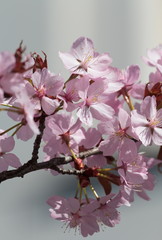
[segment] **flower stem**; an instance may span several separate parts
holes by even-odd
[[[80,191],[79,200],[81,204],[82,197],[83,189],[80,185]]]
[[[8,104],[1,103],[0,105],[6,107],[14,108],[20,110],[21,108]]]
[[[84,193],[86,200],[87,203],[91,203],[90,202],[88,198],[87,191],[86,193],[86,188],[83,188]]]
[[[129,107],[129,108],[131,111],[135,109],[130,97],[127,91],[125,90],[127,89],[122,89],[122,94],[124,99]]]
[[[93,193],[97,200],[98,198],[99,200],[99,197],[93,186],[91,184],[89,185]]]
[[[22,126],[22,122],[19,122],[19,123],[15,125],[0,133],[0,136],[6,133],[15,128],[20,126],[21,124]]]
[[[8,111],[18,113],[20,114],[21,113],[20,110],[18,110],[7,108],[0,108],[0,111]]]

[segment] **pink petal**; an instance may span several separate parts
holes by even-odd
[[[41,70],[38,70],[33,73],[31,78],[34,86],[38,89],[40,88],[42,82],[41,79],[42,81],[41,74]]]
[[[94,128],[89,128],[85,134],[85,140],[84,138],[83,143],[84,147],[88,149],[94,147],[92,146],[96,146],[97,142],[98,144],[101,138],[101,133],[100,133]]]
[[[91,156],[87,158],[86,165],[89,167],[95,167],[93,166],[101,168],[107,165],[107,161],[105,157],[102,155],[93,155],[95,156]]]
[[[1,149],[2,152],[8,152],[12,151],[15,145],[15,142],[13,137],[11,136],[9,137],[8,137],[0,141]]]
[[[149,97],[151,96],[147,96],[143,101],[142,105],[141,106],[141,112],[145,114],[146,118],[150,120],[154,120],[156,116],[157,112],[156,107],[156,100],[155,96]]]
[[[76,88],[78,89],[78,94],[81,99],[84,100],[87,98],[87,93],[89,86],[89,78],[85,76],[81,78],[80,81],[79,80],[76,84]]]
[[[92,235],[96,232],[99,232],[99,228],[96,218],[93,216],[86,216],[82,219],[82,223],[80,227],[82,236],[85,237],[89,236],[87,235]]]
[[[144,97],[145,86],[147,85],[144,84],[137,83],[133,85],[132,88],[129,92],[130,95],[134,98],[142,100]]]
[[[121,82],[111,82],[107,84],[109,85],[108,86],[106,90],[105,89],[105,93],[113,93],[118,91],[125,85]]]
[[[91,112],[89,107],[85,106],[83,108],[79,109],[78,108],[77,115],[80,120],[81,121],[85,124],[89,126],[92,126],[93,122],[93,120]]]
[[[51,75],[51,77],[46,80],[46,85],[45,83],[46,89],[46,94],[49,96],[56,96],[60,93],[63,88],[64,84],[64,82],[63,78],[59,75]]]
[[[127,84],[134,84],[138,79],[139,78],[140,70],[139,66],[135,65],[131,65],[131,67],[130,65],[127,71],[128,73],[127,79],[128,77],[127,81]]]
[[[98,125],[98,129],[102,134],[106,134],[107,136],[115,134],[116,130],[117,130],[120,128],[116,125],[118,125],[118,120],[114,118],[112,121],[108,121],[99,123]],[[118,129],[114,129],[114,125],[115,127]]]
[[[69,128],[70,134],[74,134],[79,128],[80,130],[80,128],[82,124],[80,120],[78,118],[77,120],[74,124],[74,118],[71,118],[71,120],[72,120],[70,125],[72,126],[68,126],[71,128]]]
[[[108,140],[106,140],[100,143],[102,144],[99,145],[99,148],[102,152],[103,150],[103,155],[106,156],[113,155],[117,150],[121,141],[121,139],[117,137],[113,136],[115,137],[112,137]]]
[[[128,163],[133,161],[134,158],[134,161],[137,157],[137,147],[135,142],[127,138],[124,138],[120,146],[120,150],[119,154],[120,160],[124,161],[122,162],[126,162]]]
[[[15,64],[15,59],[14,54],[4,51],[6,52],[1,52],[0,55],[0,74],[1,76],[9,72],[14,68]]]
[[[131,119],[133,127],[135,128],[139,126],[146,126],[148,123],[147,119],[146,118],[146,117],[136,112],[138,111],[134,110],[130,113],[132,114]]]
[[[101,77],[105,75],[105,73],[112,61],[112,60],[109,55],[110,54],[106,53],[104,54],[99,55],[96,57],[92,58],[92,60],[90,60],[88,69],[89,76],[91,76],[93,78]]]
[[[95,103],[97,104],[92,104],[90,108],[91,110],[92,116],[99,120],[104,121],[106,121],[112,119],[115,112],[114,112],[113,108],[108,105],[107,105],[103,103]]]
[[[138,196],[142,198],[147,201],[151,199],[150,198],[145,191],[146,190],[141,189],[143,190],[140,190],[136,192]]]
[[[73,44],[71,50],[72,55],[73,54],[75,58],[81,61],[85,61],[88,56],[93,56],[94,54],[94,48],[92,40],[88,38],[82,37],[78,38]]]
[[[62,204],[66,204],[64,203],[68,201],[63,197],[59,196],[54,196],[50,197],[47,201],[47,205],[48,204],[55,209],[58,209],[58,205],[61,206]]]
[[[25,125],[21,127],[16,134],[18,139],[21,139],[23,141],[27,141],[31,138],[33,137],[34,133],[33,132],[28,125]]]
[[[15,154],[11,153],[8,153],[4,155],[4,157],[8,163],[8,165],[13,166],[11,167],[17,168],[21,166],[21,163],[19,159]]]
[[[5,153],[4,155],[0,157],[0,172],[6,171],[8,168],[8,163],[4,157]]]
[[[153,131],[152,139],[155,144],[159,146],[161,146],[162,144],[162,128],[155,127]]]
[[[74,198],[69,198],[68,201],[68,205],[70,212],[75,213],[79,210],[80,206],[80,203],[78,199]]]
[[[53,112],[54,114],[54,112],[59,105],[59,102],[56,100],[48,98],[50,97],[43,96],[41,102],[42,107],[44,111],[47,115],[51,115]]]
[[[66,215],[61,213],[57,213],[55,210],[51,209],[49,209],[50,213],[51,213],[51,217],[57,220],[66,220],[67,219]]]
[[[85,137],[82,130],[80,129],[78,129],[75,133],[71,135],[71,137],[78,145],[84,138],[85,140]]]
[[[68,70],[72,72],[76,70],[79,66],[80,64],[75,58],[72,54],[68,53],[63,53],[59,52],[59,56],[61,59],[64,65]]]
[[[119,111],[118,116],[121,128],[124,129],[127,127],[129,127],[131,124],[130,116],[129,115],[124,109],[120,108]]]
[[[145,147],[146,146],[147,146],[151,144],[152,136],[151,129],[148,127],[144,127],[140,126],[142,127],[138,126],[140,127],[135,128],[135,132]]]

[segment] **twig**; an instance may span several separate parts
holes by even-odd
[[[65,157],[58,157],[50,159],[49,161],[43,162],[38,163],[34,161],[34,162],[31,161],[32,159],[20,167],[18,169],[5,171],[0,173],[0,183],[6,180],[11,179],[17,177],[25,177],[23,176],[29,173],[32,172],[39,170],[46,169],[53,169],[63,174],[71,174],[75,175],[82,174],[82,171],[72,170],[66,170],[68,171],[63,170],[58,167],[60,165],[64,165],[69,163],[73,161],[73,157],[72,156],[69,156]],[[100,154],[102,153],[96,146],[96,148],[88,150],[89,151],[82,152],[77,155],[78,158],[84,158],[93,155]]]

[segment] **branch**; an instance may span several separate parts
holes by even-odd
[[[39,124],[39,128],[40,134],[37,135],[35,140],[34,142],[32,156],[31,160],[28,161],[31,163],[36,163],[38,159],[38,155],[41,142],[43,134],[45,127],[45,120],[46,116],[43,112],[40,118]]]
[[[76,170],[67,170],[67,173],[65,170],[64,172],[60,170],[60,172],[59,169],[57,166],[67,164],[73,161],[73,157],[72,156],[69,156],[65,157],[58,157],[50,159],[49,161],[37,163],[38,162],[31,162],[31,160],[30,160],[26,163],[17,169],[13,170],[4,171],[0,173],[0,183],[6,180],[11,179],[17,177],[22,177],[22,178],[28,173],[43,169],[53,169],[59,172],[63,174],[72,174],[74,175],[81,174],[81,172]],[[82,152],[76,155],[79,158],[85,159],[84,158],[89,156],[98,154],[102,154],[102,153],[97,147],[92,149]]]

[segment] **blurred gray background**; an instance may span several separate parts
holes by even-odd
[[[36,51],[40,54],[42,49],[47,54],[49,62],[49,68],[56,73],[60,73],[65,77],[69,76],[58,57],[58,51],[69,51],[70,47],[74,40],[81,36],[85,36],[90,38],[94,41],[95,47],[98,52],[109,52],[113,60],[113,65],[122,68],[132,64],[139,64],[142,70],[141,77],[142,81],[147,81],[149,72],[152,70],[142,62],[142,56],[146,55],[147,49],[155,47],[162,42],[162,0],[156,0],[61,0],[0,0],[0,51],[6,50],[15,51],[22,39],[27,47],[28,52],[32,52]],[[0,185],[0,233],[1,239],[24,240],[45,240],[56,239],[60,240],[75,239],[84,239],[80,236],[75,234],[73,230],[64,232],[66,228],[61,228],[62,224],[55,221],[50,218],[46,201],[51,195],[73,196],[76,185],[75,177],[54,177],[46,171],[42,171],[30,174],[21,179],[17,179],[6,181]],[[130,208],[124,207],[120,209],[121,215],[121,223],[113,229],[107,228],[92,237],[86,239],[108,239],[135,240],[139,239],[148,240],[161,240],[162,218],[162,176],[155,170],[154,171],[157,177],[157,183],[154,191],[150,193],[151,201],[147,202],[138,198]],[[32,146],[32,141],[27,143],[18,141],[17,143],[16,152],[23,162],[30,158]],[[3,114],[1,117],[1,129],[10,126],[10,119],[7,123]],[[158,148],[149,148],[147,155],[152,156],[156,156]]]

